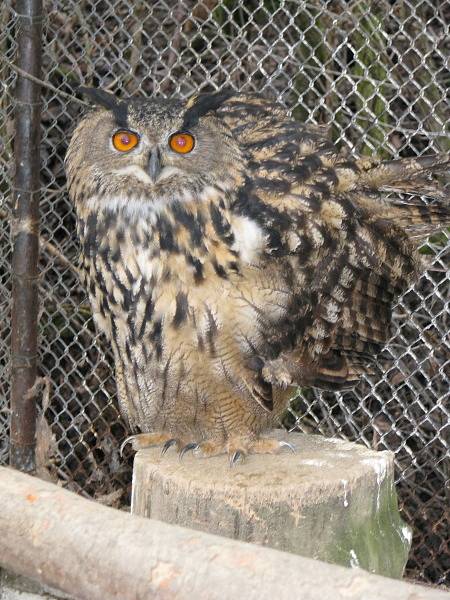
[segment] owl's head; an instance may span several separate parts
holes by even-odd
[[[77,205],[93,200],[104,205],[119,206],[132,202],[151,210],[173,200],[181,201],[201,197],[202,193],[214,186],[224,191],[234,188],[241,183],[244,162],[239,145],[216,111],[232,94],[228,92],[197,96],[187,101],[152,98],[120,101],[110,94],[98,89],[80,88],[99,107],[85,116],[77,127],[70,142],[66,158],[66,168],[70,195]]]

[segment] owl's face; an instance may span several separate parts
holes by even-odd
[[[70,193],[77,203],[83,202],[95,196],[104,203],[120,204],[132,200],[137,201],[149,209],[159,207],[172,200],[188,200],[190,196],[200,197],[203,191],[215,185],[226,190],[235,186],[243,169],[243,161],[240,149],[230,131],[212,111],[192,114],[188,101],[152,99],[144,100],[140,99],[118,103],[114,106],[93,111],[84,118],[76,129],[69,146],[66,162]]]

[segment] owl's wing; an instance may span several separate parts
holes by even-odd
[[[449,201],[431,177],[432,172],[449,168],[449,157],[437,156],[383,162],[371,159],[354,159],[339,153],[320,128],[303,126],[288,118],[282,107],[256,96],[237,96],[228,100],[219,112],[240,142],[248,161],[248,176],[233,209],[255,220],[268,233],[268,260],[290,257],[296,274],[290,313],[278,331],[280,354],[295,383],[335,389],[352,387],[388,340],[392,301],[415,280],[422,266],[412,238],[422,238],[450,221]],[[422,203],[417,196],[424,194],[435,200],[430,204]],[[296,350],[288,348],[293,336],[293,329],[297,335]]]

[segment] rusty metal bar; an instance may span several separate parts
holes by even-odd
[[[39,83],[19,74],[17,79],[15,99],[16,104],[14,153],[15,157],[15,172],[13,202],[12,310],[11,337],[11,431],[10,462],[15,468],[26,471],[34,470],[34,456],[36,407],[30,393],[36,378],[37,362],[38,280],[39,218],[40,162],[40,127],[41,105]],[[17,67],[36,78],[40,78],[41,66],[42,0],[17,0],[15,7],[17,14]]]

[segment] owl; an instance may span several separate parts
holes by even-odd
[[[81,271],[96,323],[113,350],[120,409],[133,434],[126,440],[135,450],[160,444],[163,452],[174,446],[181,455],[191,450],[201,458],[225,453],[232,464],[252,453],[276,453],[290,445],[268,436],[298,385],[336,391],[353,387],[363,373],[371,372],[388,337],[393,300],[417,279],[422,267],[416,243],[449,221],[450,212],[444,194],[432,174],[448,168],[449,158],[441,155],[381,162],[374,158],[353,158],[335,148],[322,128],[307,126],[290,118],[284,107],[260,96],[225,91],[187,99],[134,98],[122,100],[100,89],[80,88],[97,108],[82,119],[71,139],[66,159],[68,190],[75,207],[81,250]],[[425,205],[419,195],[435,199]]]

